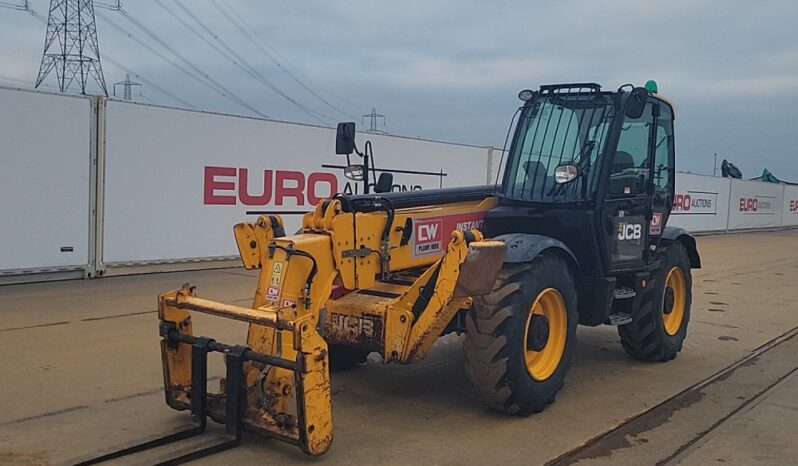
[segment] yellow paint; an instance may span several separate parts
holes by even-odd
[[[497,205],[495,197],[479,201],[397,210],[388,232],[388,242],[382,240],[388,217],[384,211],[365,213],[344,212],[338,198],[319,204],[303,218],[302,233],[277,239],[270,218],[261,215],[255,223],[240,223],[233,228],[244,266],[249,269],[261,269],[251,309],[198,299],[187,289],[163,294],[159,299],[159,317],[166,322],[180,322],[180,332],[192,333],[190,310],[249,322],[246,345],[254,351],[305,364],[299,373],[254,362],[245,363],[247,387],[245,425],[250,430],[297,443],[307,454],[318,455],[327,451],[332,441],[332,425],[328,349],[322,330],[342,340],[373,337],[368,343],[388,361],[407,362],[423,358],[457,312],[470,306],[471,296],[454,297],[462,265],[470,250],[461,231],[440,233],[451,238],[445,252],[415,257],[412,241],[400,245],[405,226],[419,220],[472,213],[483,213]],[[170,406],[184,410],[190,403],[190,346],[182,344],[172,348],[164,343],[163,352],[166,391]],[[414,317],[413,307],[423,287],[430,283],[439,268],[431,298]],[[363,293],[351,292],[336,300],[329,299],[334,283]],[[327,319],[338,314],[344,330],[332,327],[329,320],[321,321],[322,314]],[[380,281],[387,276],[411,281],[407,284]],[[478,230],[472,230],[477,245],[483,239]],[[315,275],[308,281],[315,261]]]
[[[681,327],[684,316],[686,305],[686,284],[683,271],[677,265],[670,269],[666,278],[666,289],[669,288],[673,290],[674,300],[672,312],[665,314],[663,305],[663,313],[662,317],[666,333],[671,336],[675,335]]]
[[[524,358],[527,370],[531,377],[538,381],[543,381],[549,378],[556,370],[564,352],[567,337],[568,319],[565,304],[560,292],[553,288],[546,288],[538,294],[530,308],[524,327],[525,331],[523,343]],[[529,325],[534,314],[545,316],[548,320],[549,330],[548,340],[545,346],[539,351],[534,351],[527,349],[527,342],[529,335]]]
[[[270,218],[266,216],[260,216],[255,223],[239,223],[234,226],[234,233],[237,245],[243,264],[246,269],[254,269],[261,268],[262,262],[267,253],[267,246],[271,242],[275,235]],[[283,222],[281,216],[273,215],[279,227],[283,227]]]
[[[161,340],[161,348],[167,404],[175,409],[184,409],[190,407],[191,361],[191,348],[185,344],[174,347],[169,346],[166,341]],[[160,320],[175,323],[178,331],[183,334],[192,335],[192,329],[190,313],[175,306],[167,304],[167,301],[172,301],[184,290],[161,293],[158,298],[158,314]]]
[[[438,269],[438,275],[433,293],[411,330],[408,343],[403,351],[401,361],[406,362],[412,359],[423,359],[429,350],[456,313],[461,309],[467,308],[470,304],[470,299],[452,299],[459,274],[460,266],[464,261],[468,251],[463,231],[453,231],[451,236],[446,253],[440,261],[429,270]],[[476,235],[481,239],[481,234],[475,230]],[[412,303],[406,303],[405,306],[409,305],[412,310]]]

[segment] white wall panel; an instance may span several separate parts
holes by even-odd
[[[0,88],[0,272],[53,270],[86,267],[89,259],[89,223],[92,104],[89,98],[66,96],[34,91]]]
[[[784,185],[784,196],[782,214],[782,226],[798,226],[798,186]]]
[[[781,226],[783,202],[783,186],[773,183],[769,183],[739,180],[732,180],[729,213],[729,230],[760,228],[772,228]]]
[[[254,220],[260,211],[282,212],[289,232],[300,226],[301,212],[309,211],[317,198],[325,198],[335,191],[352,191],[357,183],[346,180],[339,169],[322,168],[322,164],[346,164],[346,158],[334,154],[335,129],[108,101],[106,122],[103,261],[107,263],[156,261],[238,255],[231,229],[236,222]],[[442,173],[444,177],[413,174],[395,174],[394,188],[398,190],[485,184],[489,149],[391,136],[357,134],[358,146],[362,151],[365,138],[372,140],[376,167]]]
[[[678,226],[684,228],[690,232],[699,232],[722,231],[727,228],[729,195],[730,191],[730,179],[681,173],[676,174],[676,190],[672,214],[669,220],[669,225]]]

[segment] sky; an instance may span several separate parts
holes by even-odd
[[[562,82],[596,82],[612,90],[625,83],[641,85],[650,78],[658,81],[660,92],[675,104],[677,163],[679,170],[712,175],[715,154],[738,165],[746,178],[758,176],[765,167],[780,178],[798,181],[798,4],[793,0],[675,0],[654,2],[641,0],[479,1],[465,0],[345,1],[123,0],[124,13],[98,8],[97,27],[104,73],[109,88],[126,77],[124,67],[135,72],[131,79],[144,85],[134,90],[134,99],[160,104],[247,115],[255,111],[275,119],[328,125],[353,119],[362,127],[361,115],[375,109],[386,117],[377,129],[397,134],[480,145],[502,146],[521,89]],[[43,47],[48,0],[29,0],[39,19],[24,12],[0,7],[0,84],[30,87],[35,80]],[[133,23],[139,23],[166,43],[162,45]],[[55,86],[55,76],[50,76],[44,84]],[[205,76],[228,91],[219,91]],[[197,23],[180,5],[202,22]]]

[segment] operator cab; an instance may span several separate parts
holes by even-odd
[[[499,207],[486,214],[485,233],[490,237],[513,233],[537,234],[560,240],[574,253],[586,291],[592,294],[603,289],[614,288],[623,274],[644,270],[652,265],[652,252],[659,243],[672,206],[675,184],[673,107],[656,93],[656,84],[651,81],[645,87],[623,86],[614,92],[605,91],[596,83],[545,85],[537,91],[522,91],[519,96],[524,103],[519,110],[515,129],[498,189]]]
[[[521,108],[499,191],[500,207],[486,216],[490,236],[511,232],[536,233],[554,237],[563,241],[581,256],[585,256],[592,272],[598,275],[646,265],[648,243],[659,237],[670,210],[674,189],[674,158],[673,111],[670,104],[645,88],[620,89],[616,92],[603,92],[598,84],[543,85],[538,92],[525,91],[520,94],[526,100]],[[587,241],[592,235],[601,241]]]

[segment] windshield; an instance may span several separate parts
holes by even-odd
[[[593,192],[598,170],[596,162],[598,154],[602,153],[608,137],[609,127],[615,114],[611,95],[587,90],[564,89],[544,92],[524,107],[516,129],[516,135],[511,150],[505,181],[505,196],[518,200],[559,202],[587,199]],[[577,179],[564,185],[555,185],[554,174],[556,167],[564,164],[572,164],[578,167],[579,174]]]

